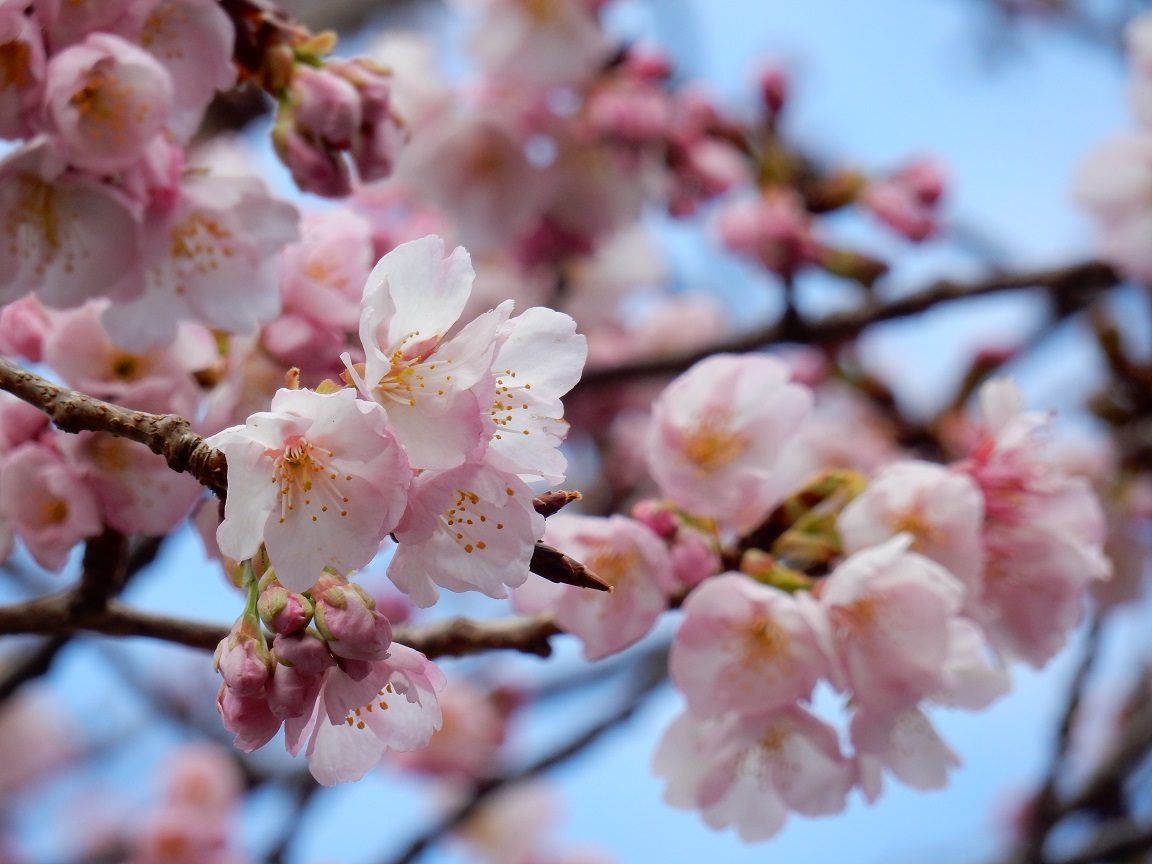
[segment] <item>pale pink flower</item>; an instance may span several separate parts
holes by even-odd
[[[668,598],[675,589],[671,560],[663,542],[642,523],[618,515],[605,518],[560,514],[548,520],[545,541],[582,563],[612,588],[611,592],[595,591],[584,588],[546,585],[537,582],[525,586],[514,594],[514,605],[522,612],[550,611],[558,627],[580,638],[586,659],[595,660],[623,650],[645,636],[668,606]]]
[[[973,477],[984,495],[986,516],[984,530],[986,561],[982,583],[969,604],[971,615],[985,627],[994,646],[1039,668],[1064,644],[1068,632],[1081,619],[1085,592],[1091,582],[1109,577],[1112,568],[1102,549],[1107,533],[1103,512],[1087,480],[1070,475],[1042,444],[1046,417],[1022,411],[1022,398],[1012,382],[1000,380],[985,385],[980,394],[985,424],[984,433],[961,468]]]
[[[902,532],[912,536],[911,550],[930,558],[943,566],[970,588],[978,586],[983,564],[982,529],[984,514],[983,498],[977,485],[965,474],[926,462],[900,461],[888,465],[872,478],[865,490],[845,507],[836,523],[846,552],[854,552],[876,545]]]
[[[904,783],[918,790],[942,789],[947,783],[949,771],[961,764],[956,755],[941,738],[927,717],[918,709],[912,708],[900,713],[874,712],[862,707],[854,712],[851,723],[851,739],[856,752],[860,786],[865,799],[870,803],[876,801],[882,790],[882,771],[887,770]]]
[[[356,333],[363,287],[374,262],[371,225],[365,219],[349,210],[335,210],[305,217],[301,225],[301,240],[284,248],[281,271],[281,297],[283,305],[281,315],[263,328],[261,339],[263,346],[279,357],[305,370],[327,370],[340,367],[338,357],[346,347],[349,333]]]
[[[108,33],[93,33],[81,43],[68,47],[51,58],[46,69],[45,102],[52,143],[62,157],[75,166],[100,174],[112,173],[128,167],[140,157],[151,140],[166,128],[172,107],[173,87],[169,74],[151,54],[119,37]]]
[[[132,352],[112,344],[101,323],[101,315],[107,307],[106,302],[88,303],[82,308],[53,315],[43,343],[43,359],[71,386],[89,395],[138,410],[195,416],[201,395],[201,389],[193,376],[194,372],[211,366],[217,359],[214,339],[206,329],[190,324],[182,326],[170,343],[139,352]]]
[[[11,356],[22,357],[33,363],[41,363],[44,337],[51,326],[49,313],[34,296],[30,295],[14,301],[0,308],[0,353]]]
[[[175,529],[188,514],[201,494],[202,488],[190,474],[174,472],[165,459],[142,444],[106,433],[84,432],[62,438],[59,446],[68,456],[74,471],[86,484],[98,501],[106,524],[123,533],[162,536]]]
[[[952,648],[952,624],[958,619],[964,600],[964,588],[958,580],[934,562],[907,550],[912,538],[905,534],[846,558],[821,584],[819,601],[828,618],[834,640],[838,669],[834,681],[863,704],[886,710],[901,710],[945,687],[944,669]]]
[[[136,349],[172,340],[179,320],[191,319],[229,332],[249,332],[279,312],[279,251],[297,237],[297,212],[291,204],[271,198],[262,182],[253,177],[191,172],[185,178],[178,201],[170,212],[150,218],[146,227],[144,257],[137,260],[138,280],[142,280],[144,295],[129,303],[114,303],[105,313],[104,322],[115,343]]]
[[[135,14],[143,18],[138,31],[132,35],[142,47],[156,58],[169,74],[174,90],[169,127],[182,142],[191,139],[202,121],[204,113],[217,91],[226,90],[235,84],[238,72],[232,58],[236,35],[231,20],[220,4],[211,0],[147,0],[135,5]]]
[[[66,701],[62,702],[51,689],[40,682],[33,681],[18,689],[0,706],[0,762],[5,768],[0,774],[0,801],[9,802],[27,786],[69,764],[79,757],[84,734]]]
[[[45,306],[70,307],[101,295],[124,299],[140,291],[127,279],[140,260],[139,224],[135,205],[122,193],[87,176],[64,171],[64,166],[49,153],[42,138],[8,156],[0,165],[0,283],[0,305],[34,291]]]
[[[610,47],[593,14],[582,0],[483,0],[484,18],[476,25],[471,42],[473,54],[487,75],[497,80],[535,88],[576,84],[590,76],[609,54]]]
[[[431,236],[399,246],[381,259],[371,273],[364,290],[360,329],[365,357],[364,371],[351,373],[363,395],[385,406],[392,429],[405,447],[413,468],[449,468],[461,464],[486,435],[484,416],[489,406],[481,404],[472,388],[490,372],[497,330],[511,312],[509,304],[475,320],[452,337],[446,337],[457,321],[470,292],[474,274],[467,252],[459,246],[446,258],[442,239]]]
[[[672,645],[669,669],[672,680],[686,696],[690,712],[703,719],[735,711],[753,713],[783,708],[809,698],[817,681],[829,672],[829,660],[813,622],[814,609],[802,607],[799,599],[780,590],[759,584],[742,574],[729,573],[705,581],[690,594],[684,604],[685,618]]]
[[[409,751],[425,747],[442,721],[437,693],[444,688],[445,679],[437,667],[418,652],[398,644],[393,644],[388,659],[375,662],[368,676],[355,681],[337,667],[328,669],[313,711],[285,722],[285,745],[293,755],[306,746],[309,768],[314,778],[323,785],[357,780],[378,763],[388,750]]]
[[[0,391],[0,456],[20,445],[35,440],[47,432],[50,436],[55,437],[55,433],[49,431],[49,418],[44,412],[7,391]]]
[[[835,730],[802,709],[794,707],[768,713],[741,715],[731,714],[703,721],[686,712],[678,716],[664,734],[653,757],[653,771],[667,781],[663,799],[674,808],[699,810],[710,828],[734,826],[741,839],[750,843],[772,837],[783,825],[790,810],[808,816],[835,814],[844,809],[846,796],[855,781],[855,767],[841,754]]]
[[[13,139],[30,137],[34,129],[36,110],[40,107],[45,67],[45,49],[42,32],[36,15],[28,12],[19,3],[5,3],[0,8],[0,138]]]
[[[325,566],[343,574],[368,564],[375,555],[383,538],[395,527],[403,511],[411,472],[403,451],[387,427],[387,419],[378,405],[357,399],[350,389],[329,394],[281,389],[274,398],[269,412],[254,413],[244,426],[231,427],[207,439],[227,455],[229,494],[217,538],[222,552],[237,561],[252,557],[263,543],[279,580],[290,590],[304,591],[320,578]]]
[[[814,236],[810,217],[797,193],[790,189],[771,189],[752,198],[737,198],[725,204],[719,212],[716,222],[716,232],[726,248],[755,260],[771,272],[785,276],[795,273],[801,266],[815,261],[818,256],[819,246]]]
[[[393,534],[399,544],[388,570],[389,579],[417,605],[425,608],[435,603],[439,595],[437,586],[459,592],[476,590],[495,598],[508,597],[507,589],[524,583],[536,542],[544,532],[544,519],[534,509],[532,491],[515,475],[481,462],[471,462],[443,471],[423,471],[413,482],[407,510]]]
[[[512,129],[500,118],[483,114],[471,114],[462,117],[446,118],[421,132],[414,146],[406,151],[399,174],[404,183],[450,218],[463,244],[475,254],[500,248],[521,235],[538,217],[543,201],[544,173],[530,163],[524,153],[523,143]]]
[[[933,236],[939,228],[938,211],[946,182],[942,168],[931,159],[920,159],[905,166],[891,175],[870,183],[863,192],[860,199],[862,205],[881,221],[913,242],[920,242]]]
[[[98,535],[103,527],[97,501],[88,487],[52,448],[30,442],[9,451],[0,462],[0,522],[8,522],[38,564],[48,570],[59,571],[65,564],[72,547],[84,539]]]
[[[576,324],[569,316],[545,307],[533,307],[504,322],[497,333],[498,344],[492,364],[494,393],[489,411],[494,430],[484,459],[494,467],[518,474],[525,480],[543,479],[550,483],[560,483],[565,475],[566,461],[559,448],[568,430],[561,399],[579,380],[587,352],[586,339],[576,332]]]
[[[760,355],[717,355],[700,362],[669,384],[653,406],[648,456],[649,470],[665,495],[690,512],[715,518],[737,531],[751,528],[784,492],[773,479],[780,451],[799,428],[813,401],[809,390],[788,381],[788,368],[778,360]]]

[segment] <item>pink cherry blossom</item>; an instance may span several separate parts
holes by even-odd
[[[271,198],[262,182],[250,176],[225,176],[207,172],[191,172],[185,177],[178,200],[169,212],[156,215],[146,226],[143,256],[136,259],[137,278],[145,293],[133,302],[113,304],[105,313],[104,322],[115,343],[134,350],[172,340],[178,321],[192,319],[229,332],[249,332],[279,312],[279,261],[276,256],[283,247],[297,238],[297,214],[293,205]]]
[[[1146,133],[1132,133],[1112,138],[1101,144],[1085,157],[1076,175],[1073,190],[1077,202],[1094,216],[1098,223],[1100,254],[1133,278],[1143,281],[1152,280],[1152,255],[1149,251],[1152,234],[1152,209],[1148,205],[1152,191],[1152,136]]]
[[[108,304],[99,302],[53,316],[43,343],[43,359],[73,387],[89,395],[139,410],[195,416],[202,391],[193,376],[194,372],[211,366],[216,360],[216,348],[212,335],[204,328],[190,324],[182,326],[171,343],[135,353],[113,345],[99,320]]]
[[[152,55],[118,36],[106,33],[93,33],[81,43],[69,47],[52,57],[46,69],[45,100],[52,142],[63,158],[75,166],[98,173],[111,173],[128,167],[142,155],[145,148],[166,127],[172,107],[173,87],[169,74]]]
[[[54,307],[73,307],[102,294],[122,299],[140,293],[128,277],[141,258],[137,207],[119,191],[88,176],[66,171],[41,140],[12,152],[0,165],[0,303],[8,303],[34,290],[44,304]]]
[[[835,730],[804,710],[794,707],[764,714],[728,715],[703,721],[686,712],[678,716],[664,733],[653,758],[653,771],[667,781],[663,799],[673,807],[699,810],[710,827],[735,827],[741,839],[747,842],[763,841],[779,831],[791,811],[810,816],[834,814],[844,809],[846,796],[855,781],[855,767],[841,754]]]
[[[670,557],[664,543],[642,523],[617,515],[606,518],[560,514],[548,520],[544,540],[582,563],[613,589],[609,593],[568,586],[555,586],[537,581],[518,590],[514,595],[514,605],[523,612],[551,612],[558,626],[581,639],[585,659],[596,660],[620,651],[644,637],[668,606],[668,598],[675,588]]]
[[[294,754],[306,746],[309,768],[314,778],[323,785],[356,780],[377,764],[388,750],[409,751],[426,746],[443,719],[436,695],[444,688],[445,679],[436,666],[419,653],[402,645],[394,644],[387,659],[376,662],[367,676],[355,681],[335,666],[328,670],[313,711],[285,723],[285,740],[289,752]]]
[[[1023,411],[1021,394],[1010,381],[992,381],[980,391],[985,427],[968,460],[960,466],[972,476],[984,494],[986,518],[984,529],[986,564],[982,582],[969,604],[972,615],[986,628],[995,646],[1036,666],[1042,665],[1063,645],[1069,631],[1081,618],[1088,584],[1109,577],[1112,568],[1102,549],[1108,531],[1102,509],[1086,479],[1069,475],[1042,444],[1046,417]]]
[[[822,582],[819,600],[831,626],[842,683],[861,703],[885,709],[899,709],[917,703],[945,685],[943,669],[951,651],[951,623],[959,617],[964,598],[964,588],[957,579],[935,563],[908,550],[911,537],[902,534],[878,546],[868,548],[848,558]]]
[[[790,189],[774,189],[755,197],[735,199],[725,205],[718,215],[716,229],[722,243],[729,249],[753,259],[771,272],[787,276],[792,274],[803,265],[813,262],[818,256],[819,246],[813,234],[811,219],[797,193]]]
[[[236,35],[230,18],[221,6],[212,0],[149,0],[135,4],[134,14],[142,18],[138,33],[133,36],[167,71],[173,84],[173,101],[169,127],[181,141],[188,141],[197,130],[207,108],[217,91],[229,89],[236,82],[237,72],[232,56]]]
[[[244,426],[232,427],[207,439],[226,454],[228,461],[229,497],[217,537],[222,553],[238,561],[252,557],[263,543],[279,580],[290,590],[304,591],[319,579],[326,566],[342,574],[368,564],[375,555],[383,538],[395,527],[403,511],[410,475],[408,463],[379,406],[357,399],[350,389],[329,394],[281,389],[274,398],[269,412],[253,414]]]
[[[647,464],[663,493],[689,512],[712,517],[737,530],[749,529],[762,517],[784,491],[773,480],[780,450],[800,426],[811,406],[812,396],[805,388],[789,382],[787,367],[777,359],[763,356],[716,355],[700,362],[670,384],[654,403]]]
[[[829,660],[812,620],[813,610],[803,608],[798,599],[778,589],[758,584],[742,574],[730,573],[707,580],[689,595],[683,607],[685,616],[672,647],[669,670],[673,681],[687,698],[689,708],[696,717],[705,718],[735,711],[750,713],[782,708],[809,698],[815,683],[829,672]]]
[[[398,176],[422,198],[449,216],[459,233],[461,241],[474,253],[482,253],[500,248],[523,234],[538,216],[543,204],[544,173],[529,162],[517,132],[495,116],[473,115],[459,118],[447,118],[421,133],[402,161]]]
[[[98,501],[106,524],[126,534],[162,536],[175,529],[188,514],[203,491],[199,484],[190,474],[173,472],[164,457],[154,453],[142,444],[106,433],[83,433],[63,438],[59,446],[68,456],[74,471],[88,486]]]
[[[484,18],[476,25],[471,44],[474,56],[488,75],[497,80],[534,87],[543,87],[575,84],[590,75],[609,53],[609,45],[586,3],[579,0],[481,0]]]
[[[431,236],[399,246],[378,261],[364,289],[360,334],[366,357],[363,372],[352,375],[364,396],[385,406],[394,432],[405,447],[414,468],[449,468],[461,464],[486,435],[481,403],[471,389],[490,371],[496,332],[511,311],[509,304],[476,320],[452,337],[445,338],[457,321],[470,292],[474,274],[467,252],[459,246],[446,258],[442,239]]]
[[[31,137],[34,130],[35,113],[41,103],[45,65],[45,48],[38,19],[16,3],[5,3],[0,8],[0,138],[13,139]]]
[[[441,727],[432,737],[427,746],[417,750],[395,753],[392,762],[406,769],[449,778],[477,779],[489,776],[496,764],[506,733],[507,713],[492,696],[480,691],[463,679],[448,679],[447,685],[437,698],[443,715]]]
[[[586,338],[576,332],[576,324],[569,316],[544,307],[533,307],[506,321],[497,332],[498,345],[493,362],[495,395],[491,403],[490,418],[495,427],[485,458],[494,467],[519,474],[523,479],[543,479],[550,483],[559,483],[564,477],[567,462],[558,448],[568,431],[560,398],[579,381],[587,350]]]
[[[869,483],[865,491],[847,505],[837,520],[837,528],[847,553],[856,552],[905,532],[912,536],[912,550],[937,562],[972,589],[978,584],[983,567],[982,530],[985,503],[979,489],[968,475],[925,462],[901,461],[885,466]]]
[[[895,715],[861,709],[854,712],[851,723],[851,736],[860,772],[859,782],[865,798],[871,803],[879,797],[882,789],[882,772],[886,769],[904,783],[916,789],[924,790],[939,789],[946,785],[949,771],[960,765],[960,760],[941,738],[929,720],[920,710],[914,708]]]
[[[458,467],[440,471],[424,471],[413,481],[408,507],[394,534],[399,544],[388,570],[389,579],[418,606],[430,606],[439,598],[438,587],[460,592],[476,590],[495,598],[508,597],[507,589],[522,584],[528,576],[528,567],[536,542],[544,532],[544,520],[534,509],[532,491],[516,476],[481,462],[468,462]]]
[[[0,522],[7,522],[39,565],[54,572],[62,569],[73,546],[85,539],[99,534],[103,527],[98,504],[91,490],[54,449],[30,441],[5,454],[0,462]]]

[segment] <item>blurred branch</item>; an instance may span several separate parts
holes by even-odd
[[[77,584],[70,592],[72,610],[79,608],[94,612],[105,610],[109,600],[121,590],[130,578],[155,560],[164,538],[148,537],[131,543],[122,535],[110,529],[86,545],[81,576]],[[60,630],[52,638],[26,651],[0,668],[0,703],[7,699],[27,681],[47,673],[58,655],[71,639],[72,631]]]
[[[859,309],[827,316],[814,321],[805,321],[795,317],[783,319],[763,328],[684,353],[634,361],[611,367],[594,368],[586,371],[579,384],[581,388],[679,373],[700,360],[717,353],[747,353],[780,343],[823,344],[846,340],[877,323],[913,316],[949,303],[992,294],[1031,289],[1045,289],[1060,308],[1064,303],[1082,304],[1084,295],[1094,296],[1120,283],[1122,278],[1112,267],[1100,261],[1089,261],[1056,268],[1017,273],[996,273],[980,281],[968,282],[940,280],[914,293],[892,300],[878,300],[864,304]]]
[[[665,652],[653,652],[640,669],[629,693],[619,706],[586,730],[555,750],[515,772],[493,776],[477,782],[465,800],[443,816],[440,821],[415,837],[389,864],[411,864],[418,859],[433,845],[471,818],[498,791],[536,777],[578,755],[608,732],[618,727],[632,716],[666,678],[667,665]]]
[[[89,632],[113,636],[142,636],[212,651],[228,632],[228,626],[145,612],[118,602],[110,602],[102,608],[90,609],[76,605],[77,589],[71,589],[0,608],[0,635],[23,634],[62,636],[80,632]],[[429,657],[459,656],[500,649],[514,650],[543,657],[551,653],[550,638],[561,632],[547,615],[508,618],[492,621],[451,618],[420,627],[397,627],[394,631],[394,640],[420,651]]]

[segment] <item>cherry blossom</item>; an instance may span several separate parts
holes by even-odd
[[[653,756],[653,771],[667,781],[663,799],[673,807],[699,810],[712,828],[735,827],[741,839],[751,843],[772,837],[783,825],[789,811],[811,816],[839,813],[855,780],[855,767],[840,751],[835,731],[802,708],[788,708],[766,714],[728,715],[701,721],[688,712],[678,716],[666,731]]]
[[[642,523],[618,515],[607,518],[585,517],[560,514],[548,520],[545,540],[583,563],[611,588],[611,592],[595,592],[580,588],[535,582],[514,593],[514,605],[523,612],[551,612],[558,626],[581,639],[585,659],[596,660],[620,651],[638,641],[650,631],[660,614],[667,609],[669,597],[675,588],[670,557],[663,543]]]
[[[715,518],[737,530],[751,528],[784,491],[774,481],[773,474],[781,448],[799,428],[811,405],[811,394],[804,388],[788,382],[788,368],[774,357],[719,355],[701,361],[670,384],[654,405],[647,466],[663,492],[682,508]]]
[[[702,719],[730,712],[758,712],[782,708],[809,698],[815,683],[830,672],[829,660],[811,610],[802,605],[805,597],[795,598],[778,589],[757,584],[742,574],[730,573],[707,580],[690,594],[684,605],[685,618],[674,641],[670,659],[670,674],[677,687],[685,694],[691,712]]]
[[[388,568],[389,579],[418,606],[431,606],[439,596],[437,586],[454,591],[476,590],[494,598],[508,597],[507,589],[524,583],[535,544],[544,532],[544,520],[534,509],[532,492],[516,475],[504,472],[484,462],[471,462],[443,471],[425,471],[413,481],[408,508],[394,533],[399,545]]]
[[[263,543],[279,580],[290,590],[304,591],[318,580],[327,566],[342,574],[366,565],[375,555],[383,538],[394,529],[402,514],[411,473],[403,451],[388,428],[380,406],[357,399],[349,389],[329,394],[281,389],[272,400],[271,411],[253,414],[244,426],[231,427],[207,439],[227,455],[229,470],[229,498],[217,536],[221,551],[236,561],[252,557]]]
[[[459,246],[446,258],[442,239],[432,235],[397,247],[381,259],[371,273],[364,290],[360,329],[365,357],[364,371],[352,374],[365,398],[376,400],[387,409],[389,422],[405,449],[414,468],[449,468],[460,465],[485,436],[484,420],[474,386],[490,371],[496,332],[511,311],[509,305],[479,318],[453,336],[447,335],[457,321],[470,292],[474,274],[467,252]]]
[[[376,662],[367,676],[355,681],[337,667],[328,669],[312,712],[285,722],[286,747],[292,755],[305,748],[311,774],[324,786],[358,779],[378,763],[388,750],[407,751],[425,747],[443,720],[436,695],[446,683],[442,673],[420,653],[401,645],[393,644],[388,659]]]

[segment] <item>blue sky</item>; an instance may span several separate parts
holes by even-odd
[[[895,165],[909,155],[936,154],[949,166],[954,180],[951,216],[994,237],[1017,265],[1058,263],[1091,254],[1090,227],[1068,202],[1068,179],[1079,158],[1105,135],[1127,127],[1122,71],[1114,59],[1072,40],[1044,33],[1025,40],[1022,58],[989,71],[973,41],[976,31],[965,0],[747,0],[650,0],[612,13],[620,33],[654,36],[673,50],[686,68],[734,105],[745,96],[752,67],[761,58],[785,59],[796,71],[795,99],[789,111],[789,131],[822,153],[873,168]],[[554,775],[565,797],[564,838],[605,845],[624,862],[749,862],[830,861],[871,864],[932,859],[939,863],[979,861],[1002,839],[996,826],[1045,764],[1056,707],[1073,658],[1065,653],[1042,674],[1020,672],[1012,695],[980,714],[938,713],[939,727],[965,763],[946,791],[925,795],[891,785],[878,805],[868,808],[855,799],[845,816],[817,821],[794,819],[776,839],[754,848],[706,828],[695,814],[673,811],[660,803],[660,785],[647,771],[654,742],[679,707],[679,698],[667,690],[630,724]],[[984,301],[968,310],[889,325],[867,343],[868,356],[878,367],[898,375],[898,391],[913,405],[927,406],[975,346],[1015,333],[1036,315],[1027,301]],[[384,774],[330,794],[311,812],[292,862],[332,861],[350,864],[383,860],[430,810],[427,795],[409,796]],[[135,603],[221,620],[237,602],[225,589],[207,592],[191,605],[176,584],[203,577],[205,566],[192,538],[184,536],[169,557],[164,578],[147,582],[128,596]],[[1025,386],[1036,405],[1083,385],[1092,360],[1067,339],[1050,363],[1023,368]],[[895,286],[915,286],[962,263],[953,252],[908,254],[893,273]],[[80,693],[113,684],[92,658],[72,652],[56,678]],[[1149,622],[1146,609],[1129,612],[1111,650],[1121,660]],[[171,740],[163,733],[141,737],[138,764],[119,762],[108,783],[138,770]],[[600,703],[593,694],[551,708],[554,718],[594,720]],[[710,261],[690,277],[700,284],[741,277],[739,265]],[[258,833],[277,821],[275,797],[257,802],[250,832]],[[107,706],[107,722],[132,724],[129,700]],[[1118,660],[1104,684],[1122,681],[1125,667]],[[449,852],[428,861],[456,861]]]

